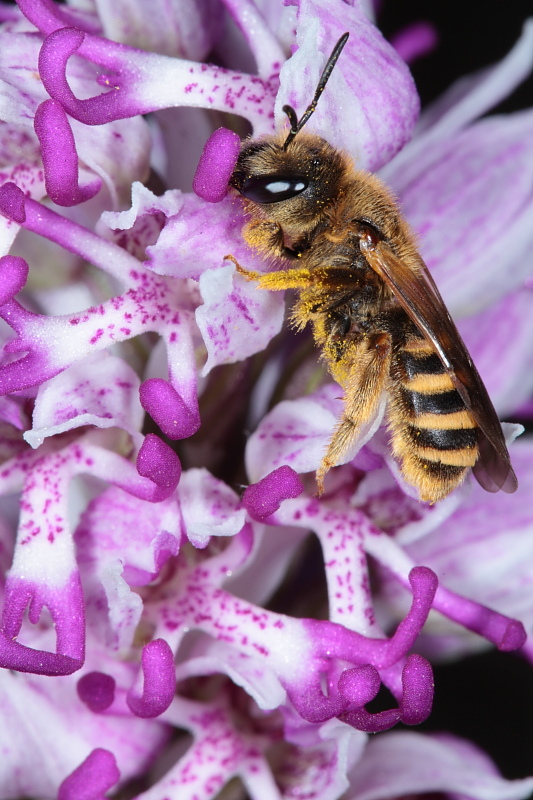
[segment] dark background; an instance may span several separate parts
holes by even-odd
[[[491,651],[486,654],[466,659],[453,665],[435,667],[436,694],[434,708],[429,720],[418,729],[448,731],[471,739],[490,755],[506,778],[518,778],[533,774],[533,667],[516,655]],[[490,0],[445,0],[441,3],[424,0],[383,0],[377,22],[388,39],[409,23],[424,20],[433,23],[439,36],[439,44],[433,52],[412,64],[412,70],[423,105],[436,98],[457,78],[498,61],[510,50],[520,36],[523,24],[528,15],[533,15],[533,2]],[[533,78],[529,77],[514,93],[491,112],[504,113],[533,106]]]
[[[439,44],[433,52],[415,62],[411,67],[423,105],[436,98],[458,77],[495,63],[508,53],[519,37],[524,23],[528,16],[533,16],[533,0],[443,0],[439,2],[424,0],[381,0],[377,23],[387,39],[410,23],[423,20],[432,23],[439,37]],[[529,77],[506,101],[497,106],[497,112],[507,112],[521,108],[530,107],[533,103],[533,78]]]

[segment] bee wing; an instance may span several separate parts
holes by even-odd
[[[420,259],[419,270],[415,272],[393,253],[392,249],[383,241],[361,249],[369,265],[391,289],[395,297],[417,327],[431,343],[465,404],[475,420],[480,429],[479,446],[480,456],[473,470],[475,477],[485,490],[492,492],[502,489],[510,493],[517,489],[517,480],[511,465],[500,422],[482,380],[425,264]]]

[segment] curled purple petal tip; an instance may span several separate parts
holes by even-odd
[[[345,670],[339,678],[338,687],[340,694],[353,705],[357,707],[361,707],[375,698],[379,691],[381,683],[380,675],[376,668],[369,664]]]
[[[34,125],[41,147],[41,152],[45,173],[45,184],[48,195],[56,204],[68,207],[81,203],[96,195],[100,188],[102,182],[98,179],[81,188],[78,183],[78,158],[73,134],[64,109],[58,101],[48,100],[40,104],[35,114]]]
[[[109,751],[102,748],[96,748],[89,755],[61,784],[58,791],[58,800],[101,800],[106,792],[114,786],[120,778],[120,773],[118,769],[114,755]]]
[[[210,136],[205,145],[193,181],[193,190],[199,197],[207,202],[216,203],[221,201],[227,193],[229,180],[235,167],[240,150],[240,138],[236,133],[225,128],[219,128]]]
[[[95,713],[101,712],[110,707],[114,700],[115,688],[115,681],[113,677],[104,673],[95,671],[86,674],[78,681],[77,688],[78,695],[83,702]]]
[[[181,476],[181,465],[178,457],[170,447],[154,434],[148,434],[145,439],[139,451],[136,462],[138,473],[143,477],[149,478],[160,488],[173,491],[178,484]]]
[[[130,692],[127,697],[127,703],[133,713],[137,716],[145,718],[154,718],[163,713],[169,706],[175,694],[176,686],[174,655],[168,643],[163,638],[152,641],[143,648],[142,659],[142,668],[144,681],[142,697]]]
[[[375,733],[388,730],[394,726],[400,719],[400,713],[399,709],[391,709],[376,713],[369,713],[366,709],[362,708],[355,711],[342,714],[339,717],[340,719],[358,730],[370,733]]]
[[[279,509],[281,502],[286,499],[298,497],[303,491],[303,486],[296,472],[290,467],[285,465],[275,470],[256,483],[251,485],[245,490],[242,500],[243,505],[254,520],[261,521]]]
[[[28,276],[29,268],[27,263],[22,257],[10,256],[8,255],[0,258],[0,306],[11,299],[25,286]]]
[[[0,213],[4,216],[21,225],[26,221],[25,203],[25,196],[21,189],[13,182],[6,182],[0,189]]]
[[[143,408],[153,419],[165,435],[174,440],[187,438],[193,435],[200,426],[200,419],[197,409],[194,413],[186,405],[180,395],[169,382],[163,379],[155,378],[146,380],[140,387],[140,400]]]
[[[525,644],[527,638],[527,634],[523,624],[517,620],[510,619],[504,634],[498,647],[499,651],[508,652],[516,650]]]
[[[419,655],[413,654],[408,657],[402,674],[403,696],[400,707],[402,723],[409,725],[416,725],[422,723],[430,714],[433,702],[434,688],[433,674],[431,666],[427,660]]]

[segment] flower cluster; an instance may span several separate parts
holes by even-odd
[[[533,111],[480,119],[533,69],[533,24],[501,63],[456,85],[419,118],[418,96],[404,57],[418,53],[432,37],[423,25],[400,33],[393,48],[373,24],[370,4],[337,0],[183,0],[119,3],[114,0],[18,0],[18,6],[0,4],[0,318],[0,452],[0,667],[0,799],[99,800],[111,789],[144,800],[210,800],[235,779],[251,800],[386,798],[440,791],[477,798],[525,798],[533,789],[533,778],[507,782],[471,743],[451,737],[388,729],[423,722],[430,714],[434,690],[431,660],[474,652],[488,643],[533,657],[530,591],[533,512],[526,500],[533,477],[533,443],[523,436],[510,451],[520,484],[517,495],[489,495],[469,483],[435,506],[420,504],[400,479],[382,428],[368,432],[349,461],[330,473],[323,498],[316,498],[313,476],[340,410],[339,387],[325,379],[305,337],[283,332],[284,299],[244,280],[226,254],[252,270],[266,267],[240,236],[245,215],[237,197],[227,192],[227,168],[241,141],[235,132],[202,154],[203,145],[217,124],[260,137],[284,126],[283,104],[305,110],[331,48],[345,30],[351,35],[308,127],[351,155],[359,167],[379,172],[396,193],[501,415],[527,414],[533,385],[532,209]],[[294,568],[311,533],[319,539],[323,573],[297,582]]]

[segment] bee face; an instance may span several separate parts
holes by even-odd
[[[339,198],[346,170],[346,158],[326,141],[316,136],[301,134],[284,150],[285,135],[264,137],[258,140],[251,140],[244,143],[230,183],[248,202],[248,207],[253,204],[255,216],[287,227],[297,218],[300,230],[313,226],[330,203]]]

